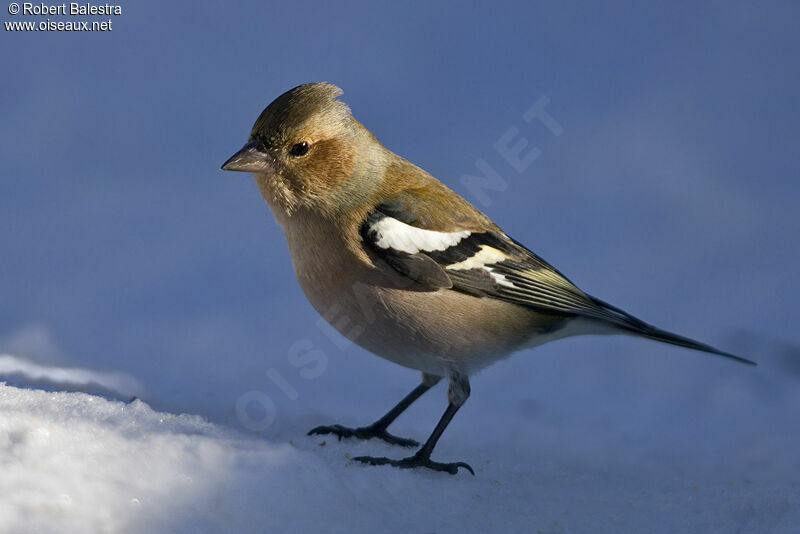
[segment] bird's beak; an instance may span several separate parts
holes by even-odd
[[[256,141],[250,141],[224,163],[221,167],[222,170],[249,172],[267,172],[270,168],[270,155],[266,152],[261,144]]]

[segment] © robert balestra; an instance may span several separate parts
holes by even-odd
[[[394,419],[427,390],[446,377],[448,384],[448,406],[427,441],[411,456],[400,460],[365,456],[354,459],[371,465],[388,464],[403,468],[424,467],[455,474],[460,467],[473,471],[465,462],[444,463],[431,460],[431,453],[445,428],[470,394],[469,375],[512,353],[567,336],[591,334],[625,334],[647,338],[752,364],[749,360],[653,326],[580,290],[556,269],[508,235],[479,210],[423,170],[385,148],[373,134],[353,117],[348,106],[337,99],[342,90],[326,82],[301,85],[276,98],[257,118],[246,144],[223,165],[222,169],[250,172],[285,235],[296,276],[312,306],[345,336],[378,356],[422,372],[422,383],[373,424],[355,429],[336,425],[316,427],[309,432],[366,439],[376,437],[402,446],[418,446],[416,441],[391,435],[387,429]]]
[[[82,3],[77,3],[47,4],[41,3],[35,4],[26,2],[22,4],[22,14],[27,15],[122,15],[122,7],[118,5]]]

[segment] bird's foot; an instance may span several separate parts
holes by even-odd
[[[337,436],[339,440],[352,437],[365,440],[374,438],[378,438],[391,444],[407,447],[414,447],[419,446],[419,442],[412,439],[397,437],[387,432],[385,428],[377,427],[374,425],[356,428],[351,428],[336,424],[327,426],[318,426],[309,431],[306,435],[325,434],[333,434]]]
[[[400,468],[410,468],[425,467],[437,471],[446,472],[455,475],[460,467],[462,467],[469,471],[474,477],[474,470],[466,462],[460,462],[444,463],[432,461],[429,456],[416,454],[410,457],[398,460],[394,460],[384,457],[359,456],[352,459],[370,465],[391,465]]]

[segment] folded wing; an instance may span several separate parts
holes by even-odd
[[[399,203],[391,200],[377,207],[364,221],[361,228],[361,235],[367,247],[397,271],[432,290],[448,288],[480,297],[497,299],[534,309],[600,321],[616,327],[625,332],[680,346],[724,356],[746,363],[750,361],[684,337],[664,331],[646,323],[619,309],[585,293],[545,261],[495,227],[482,228],[460,227],[451,220],[441,226],[447,230],[437,230],[435,221],[420,221],[408,207],[408,202]]]

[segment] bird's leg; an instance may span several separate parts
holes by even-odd
[[[463,467],[474,475],[474,470],[466,463],[462,462],[442,463],[431,460],[430,456],[437,442],[457,411],[469,396],[470,388],[467,377],[459,374],[449,376],[449,383],[448,396],[449,404],[443,415],[426,442],[414,455],[400,460],[394,460],[384,457],[358,456],[354,460],[373,465],[390,465],[401,468],[408,468],[423,467],[456,475],[459,467]]]
[[[416,440],[394,436],[387,431],[388,426],[417,399],[440,381],[440,377],[423,373],[422,383],[415,388],[383,416],[372,424],[364,427],[350,428],[340,425],[318,426],[309,431],[307,435],[320,434],[334,434],[340,439],[348,437],[354,437],[360,439],[378,438],[392,444],[408,447],[414,447],[420,445]]]

